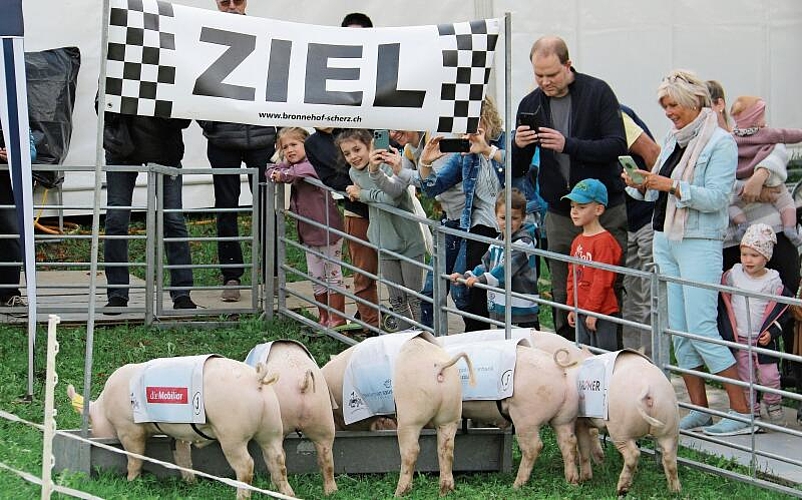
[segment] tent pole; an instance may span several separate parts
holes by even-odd
[[[82,422],[82,436],[86,438],[88,434],[89,418],[89,406],[91,394],[94,330],[95,320],[98,259],[99,237],[100,201],[102,170],[104,159],[103,138],[105,111],[106,76],[108,41],[108,21],[110,13],[110,5],[109,0],[103,0],[103,5],[101,21],[100,66],[98,82],[96,148],[94,179],[94,188],[90,261],[90,273],[89,294],[85,357],[83,394],[84,398],[84,408]]]

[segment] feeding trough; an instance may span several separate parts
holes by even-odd
[[[395,430],[367,432],[338,431],[334,443],[335,474],[383,473],[398,472],[401,463]],[[512,463],[512,432],[495,428],[473,428],[459,430],[455,436],[453,472],[510,472]],[[87,444],[63,435],[56,435],[54,439],[55,472],[69,471],[93,474],[99,469],[114,470],[123,475],[127,472],[125,455]],[[301,436],[289,435],[284,441],[288,474],[318,473],[314,443]],[[193,468],[213,475],[227,477],[233,474],[218,443],[200,449],[192,447]],[[436,431],[424,428],[420,437],[420,453],[416,465],[416,471],[429,472],[438,471]],[[147,441],[146,455],[157,460],[173,463],[171,437],[155,436]],[[143,469],[159,477],[178,476],[180,472],[146,461]],[[256,473],[265,475],[267,472],[263,460],[254,460]],[[91,439],[95,441],[122,449],[120,443],[114,439]],[[261,453],[254,441],[248,446],[252,456],[260,457]],[[80,436],[79,430],[65,431]]]

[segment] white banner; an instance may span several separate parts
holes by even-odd
[[[112,0],[108,26],[108,48],[106,86],[106,110],[128,114],[234,122],[260,125],[427,130],[458,133],[476,130],[501,23],[499,19],[414,27],[359,29],[301,24],[193,8],[152,0]]]

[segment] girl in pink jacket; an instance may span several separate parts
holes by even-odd
[[[307,160],[304,143],[309,134],[305,129],[297,127],[286,127],[279,130],[276,147],[282,161],[266,170],[267,179],[273,182],[291,184],[290,211],[297,215],[297,232],[300,243],[307,247],[306,257],[308,273],[313,279],[312,285],[319,312],[319,324],[325,328],[338,328],[346,325],[346,318],[335,311],[344,312],[345,297],[336,290],[344,287],[341,267],[342,255],[341,236],[329,230],[343,231],[343,227],[341,215],[331,195],[324,189],[307,182],[306,178],[319,179],[315,169]]]

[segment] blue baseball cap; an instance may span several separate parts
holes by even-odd
[[[584,204],[595,202],[600,204],[606,207],[608,202],[608,194],[607,189],[603,183],[596,179],[590,178],[583,180],[576,184],[570,193],[560,199],[568,199],[577,203]]]

